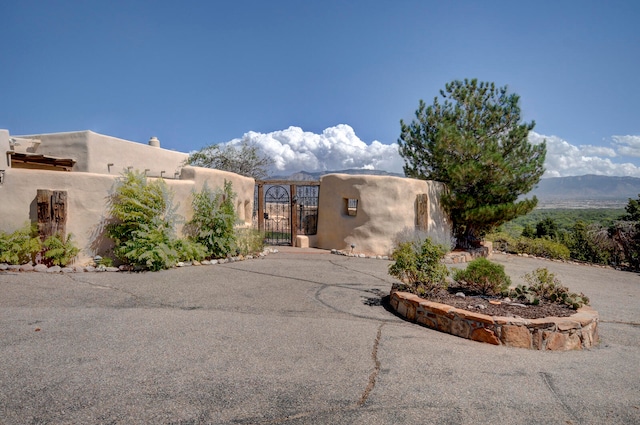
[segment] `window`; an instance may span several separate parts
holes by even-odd
[[[346,215],[351,216],[357,216],[358,201],[357,199],[349,198],[344,198],[345,212]]]

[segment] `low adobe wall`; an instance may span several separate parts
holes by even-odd
[[[571,317],[549,317],[537,319],[527,319],[508,317],[491,316],[460,309],[444,304],[428,301],[410,293],[392,290],[390,300],[391,307],[402,317],[430,328],[464,338],[491,344],[540,350],[565,351],[589,348],[598,343],[598,312],[587,306],[582,307]]]
[[[0,187],[0,230],[9,233],[14,231],[28,223],[37,222],[36,197],[38,189],[59,190],[67,192],[67,212],[66,231],[73,234],[76,245],[81,249],[75,264],[82,264],[87,262],[97,254],[104,255],[112,246],[112,242],[104,236],[108,207],[108,198],[119,176],[95,173],[37,170],[10,168],[4,171],[4,177]],[[227,172],[197,167],[183,167],[179,180],[165,179],[166,184],[174,194],[174,204],[177,208],[176,213],[189,220],[193,214],[191,203],[193,191],[199,191],[205,183],[212,189],[222,188],[225,180],[231,181],[237,196],[235,200],[237,213],[241,221],[250,226],[252,217],[254,188],[254,179]],[[177,229],[179,235],[183,229],[179,225]]]

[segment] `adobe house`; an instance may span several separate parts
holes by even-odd
[[[149,178],[163,178],[174,194],[174,202],[178,205],[177,212],[188,220],[191,216],[191,194],[202,189],[205,183],[211,188],[222,187],[225,180],[231,182],[236,193],[236,211],[243,225],[252,226],[254,211],[254,179],[223,171],[183,165],[189,154],[162,149],[159,140],[153,136],[147,144],[133,142],[87,131],[19,136],[11,136],[7,130],[0,131],[0,231],[12,232],[30,222],[39,222],[39,198],[49,196],[55,211],[56,193],[66,198],[64,232],[73,233],[76,244],[81,250],[78,259],[79,264],[88,262],[94,255],[107,253],[111,242],[103,236],[108,196],[123,170],[132,169],[144,172]],[[404,178],[383,176],[330,174],[321,177],[318,203],[317,234],[298,237],[295,245],[330,249],[349,250],[370,255],[390,255],[397,236],[406,229],[419,229],[441,243],[451,240],[451,226],[440,205],[440,194],[445,188],[441,183]]]
[[[137,143],[87,131],[21,136],[11,136],[7,130],[0,130],[0,218],[0,231],[12,232],[30,222],[38,222],[37,200],[38,190],[66,192],[66,233],[72,233],[81,252],[78,259],[81,263],[86,262],[95,255],[108,250],[110,241],[102,237],[108,197],[116,180],[125,169],[133,169],[143,172],[150,178],[164,178],[167,185],[174,193],[174,201],[178,206],[177,213],[189,220],[191,216],[191,192],[201,190],[205,182],[212,189],[223,186],[225,180],[232,182],[233,190],[237,193],[236,210],[241,221],[250,226],[253,204],[254,180],[233,173],[197,167],[182,166],[189,154],[162,149],[157,138],[151,138],[148,144]]]

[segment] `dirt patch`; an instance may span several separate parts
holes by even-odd
[[[469,294],[465,294],[464,298],[454,295],[459,292],[462,292],[460,288],[449,288],[449,290],[443,290],[435,294],[426,295],[422,297],[427,300],[449,305],[453,307],[492,316],[519,317],[526,319],[535,319],[547,317],[567,317],[576,313],[577,311],[565,305],[563,305],[541,301],[539,305],[524,305],[520,302],[516,301],[508,301],[501,297],[493,297]],[[402,288],[396,288],[402,290]]]

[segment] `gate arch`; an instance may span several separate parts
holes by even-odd
[[[298,234],[312,235],[316,234],[317,225],[319,182],[315,181],[290,181],[266,180],[256,182],[254,217],[254,224],[259,230],[264,232],[265,241],[266,245],[289,245],[294,246]]]

